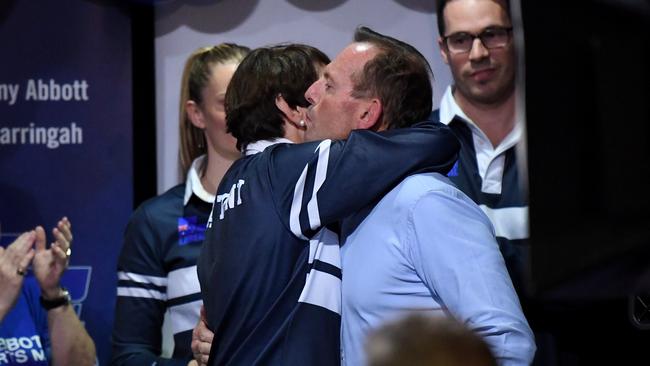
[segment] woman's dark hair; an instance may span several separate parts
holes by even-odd
[[[300,44],[290,44],[259,48],[254,50],[243,59],[232,78],[226,93],[225,102],[226,117],[228,130],[237,140],[237,148],[240,149],[251,142],[284,136],[283,113],[276,105],[276,97],[281,95],[290,107],[294,108],[298,106],[307,107],[310,103],[305,99],[304,94],[311,84],[319,78],[318,66],[329,64],[329,58],[321,51],[313,47]]]

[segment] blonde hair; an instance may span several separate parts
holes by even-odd
[[[200,105],[202,101],[202,92],[209,82],[211,75],[211,69],[212,65],[234,62],[238,63],[250,52],[250,48],[231,43],[222,43],[218,45],[199,48],[190,55],[185,64],[181,82],[181,90],[179,112],[180,144],[180,165],[184,180],[194,159],[201,155],[206,154],[207,148],[204,131],[194,126],[187,115],[186,102],[191,100]],[[204,171],[207,162],[205,160],[200,173]]]

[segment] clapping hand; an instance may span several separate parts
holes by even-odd
[[[60,292],[60,279],[69,264],[69,257],[71,253],[72,234],[70,221],[64,216],[52,231],[55,241],[49,248],[46,248],[46,238],[44,229],[40,226],[35,229],[36,239],[36,250],[33,262],[33,268],[35,276],[41,288],[41,291],[44,298],[55,298],[59,296]]]
[[[8,313],[14,305],[20,293],[26,271],[35,254],[33,247],[36,236],[35,231],[30,231],[22,234],[12,243],[5,249],[0,246],[0,321]]]

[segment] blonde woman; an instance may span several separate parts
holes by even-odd
[[[242,46],[224,43],[216,46],[201,48],[190,56],[184,68],[180,104],[180,161],[185,177],[185,182],[144,203],[134,212],[127,227],[118,265],[118,280],[116,313],[113,334],[112,365],[188,365],[193,358],[190,346],[192,330],[197,322],[202,301],[196,271],[196,263],[217,187],[225,172],[240,155],[234,138],[226,132],[224,101],[227,86],[238,64],[250,50]],[[162,326],[164,315],[168,311],[174,338],[174,351],[171,359],[161,358]]]

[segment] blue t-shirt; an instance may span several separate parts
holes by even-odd
[[[39,300],[40,290],[36,281],[32,275],[27,275],[23,284],[22,291],[15,305],[0,323],[0,365],[49,365],[50,353],[50,340],[48,334],[47,313],[40,305]]]

